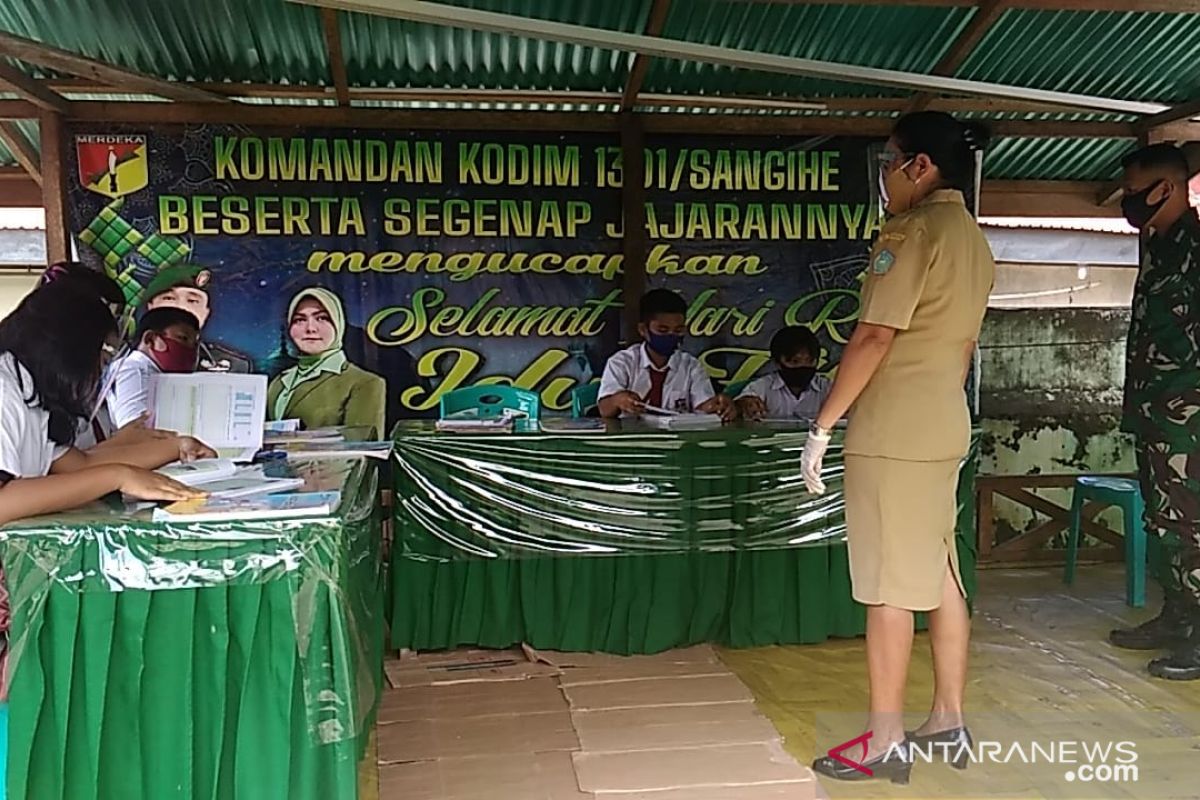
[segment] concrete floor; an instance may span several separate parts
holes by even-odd
[[[1139,770],[1137,780],[1066,782],[1064,764],[1021,765],[1019,755],[1005,764],[974,764],[961,773],[941,764],[917,764],[908,788],[884,783],[824,784],[832,798],[918,798],[924,800],[983,798],[1137,798],[1141,800],[1200,799],[1200,683],[1170,683],[1149,678],[1144,667],[1151,654],[1123,652],[1105,643],[1108,629],[1150,617],[1158,600],[1152,595],[1147,610],[1129,609],[1123,603],[1123,573],[1120,565],[1084,565],[1076,586],[1068,590],[1061,582],[1061,569],[983,570],[973,629],[972,665],[968,695],[969,718],[977,740],[1020,743],[1028,754],[1035,741],[1048,748],[1063,742],[1134,742]],[[811,762],[816,745],[823,750],[859,732],[865,708],[865,666],[862,640],[838,640],[820,645],[721,651],[721,657],[753,692],[760,708],[786,737],[786,748],[803,763]],[[933,693],[927,638],[918,634],[909,681],[909,707],[918,723]],[[374,770],[364,769],[363,798],[369,800],[380,797]]]
[[[1061,569],[988,570],[980,573],[979,598],[973,626],[972,664],[968,692],[968,718],[976,737],[1007,743],[1056,740],[1134,741],[1138,753],[1139,781],[1066,783],[1063,765],[974,764],[961,774],[942,764],[916,764],[909,788],[877,783],[851,784],[822,783],[833,798],[1027,798],[1200,798],[1200,683],[1177,683],[1151,679],[1144,667],[1153,653],[1122,652],[1105,641],[1109,628],[1141,621],[1156,612],[1157,597],[1152,595],[1145,611],[1124,606],[1122,565],[1082,566],[1077,584],[1069,589],[1061,583]],[[822,751],[862,731],[866,685],[863,641],[846,640],[816,646],[723,651],[722,657],[753,691],[762,709],[785,735],[787,748],[803,763],[811,762],[818,737]],[[909,708],[917,725],[932,698],[932,673],[927,636],[918,635],[909,677]],[[832,727],[846,735],[830,740]]]

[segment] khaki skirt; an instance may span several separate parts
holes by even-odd
[[[846,455],[845,460],[844,487],[849,558],[854,600],[867,605],[884,605],[916,611],[929,611],[940,607],[947,564],[951,568],[960,592],[964,594],[954,537],[957,513],[957,486],[960,461],[917,462],[883,458]]]

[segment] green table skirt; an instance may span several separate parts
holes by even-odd
[[[368,735],[322,745],[315,743],[306,706],[292,618],[293,597],[286,580],[259,586],[85,595],[54,589],[49,594],[39,620],[15,623],[36,625],[34,645],[43,657],[22,659],[10,691],[9,797],[36,800],[119,798],[123,800],[228,800],[232,798],[350,800],[357,797],[357,769]],[[313,655],[338,649],[338,626],[329,624],[327,616],[313,630]],[[67,630],[74,642],[61,640]]]
[[[28,521],[23,529],[10,529],[2,556],[13,601],[11,635],[18,646],[9,695],[8,797],[14,800],[358,800],[358,767],[372,731],[382,683],[386,577],[381,554],[381,514],[375,502],[374,465],[357,469],[345,483],[345,492],[360,490],[337,518],[168,528],[134,520],[107,520],[94,509],[91,527],[68,518]],[[131,588],[118,580],[136,578],[145,586],[152,577],[176,580],[175,588]],[[224,561],[237,580],[214,578],[224,553],[243,554]],[[335,463],[321,467],[340,481]]]
[[[852,637],[864,633],[865,609],[852,599],[845,543],[785,550],[628,556],[426,562],[401,557],[393,560],[392,646],[427,651],[466,645],[501,648],[524,642],[536,648],[570,651],[599,651],[623,654],[649,653],[706,642],[741,647],[822,642],[829,637]],[[975,553],[960,536],[959,555],[969,594],[974,592]]]

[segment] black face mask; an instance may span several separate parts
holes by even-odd
[[[790,367],[784,366],[779,366],[778,371],[788,388],[797,392],[802,392],[808,389],[816,373],[816,368],[811,366]]]
[[[1121,201],[1121,206],[1123,215],[1129,224],[1136,228],[1141,229],[1145,228],[1166,202],[1166,197],[1153,204],[1147,201],[1148,196],[1162,181],[1157,181],[1145,189],[1139,192],[1124,195]]]

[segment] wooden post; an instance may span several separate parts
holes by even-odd
[[[621,150],[623,169],[622,198],[624,267],[622,283],[624,335],[622,346],[638,340],[638,303],[646,287],[645,261],[647,252],[645,197],[644,135],[640,119],[632,113],[622,113],[620,119]]]
[[[71,259],[71,241],[66,201],[67,192],[64,135],[61,115],[45,111],[40,118],[40,142],[42,179],[42,198],[46,220],[46,248],[47,264]]]

